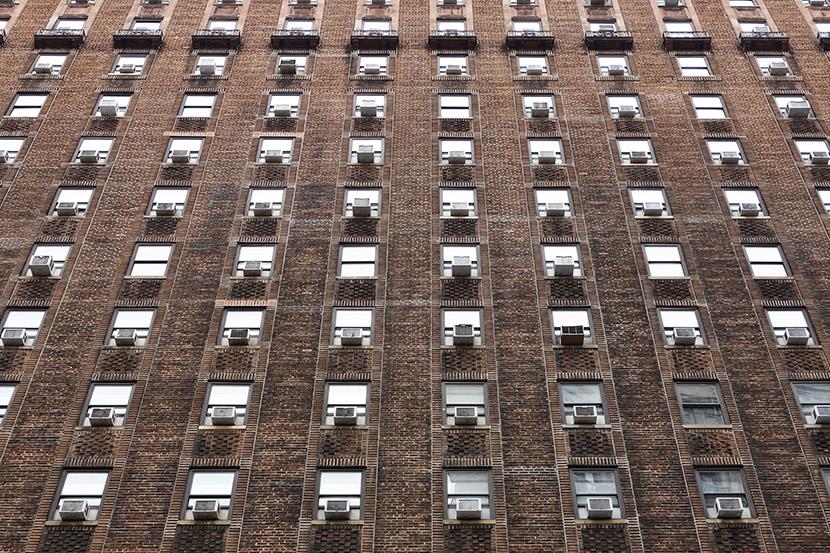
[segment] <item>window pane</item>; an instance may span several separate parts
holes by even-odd
[[[330,384],[328,387],[328,404],[337,405],[365,405],[367,402],[367,386],[364,384]]]
[[[66,473],[61,495],[68,496],[99,496],[103,495],[108,476],[108,472],[96,472],[75,471]]]
[[[150,310],[122,310],[117,312],[113,326],[116,328],[149,328],[151,325],[154,312]]]
[[[362,472],[353,472],[325,471],[320,473],[320,495],[336,495],[357,496],[361,495],[362,483]]]
[[[485,471],[447,471],[447,495],[489,495],[489,473]]]
[[[598,383],[569,383],[561,385],[562,403],[568,405],[581,405],[602,404],[602,398],[601,385]]]
[[[263,313],[262,311],[246,310],[229,310],[225,312],[225,319],[224,328],[260,328],[262,323]]]
[[[705,494],[744,494],[742,477],[738,471],[701,471],[699,475],[701,486],[701,491]]]
[[[8,311],[7,314],[4,325],[5,328],[39,328],[45,315],[45,311],[28,310],[26,311]]]
[[[573,472],[574,492],[575,495],[617,495],[615,474],[611,471],[603,470],[595,471],[577,471]]]
[[[232,494],[235,476],[235,472],[229,471],[200,471],[192,473],[190,495],[220,496],[228,496]]]
[[[231,406],[247,404],[250,387],[249,385],[223,384],[212,384],[210,387],[210,394],[208,403],[212,405],[229,405]]]
[[[481,405],[485,403],[484,392],[484,386],[481,384],[446,384],[445,389],[446,404],[451,405]]]
[[[133,385],[103,385],[99,384],[94,386],[89,401],[89,406],[123,406],[128,405],[133,388]]]

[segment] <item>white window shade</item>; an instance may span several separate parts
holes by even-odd
[[[481,327],[481,315],[479,311],[459,311],[445,310],[443,314],[444,326],[447,327],[453,327],[457,325],[471,325],[474,327]]]
[[[247,404],[250,390],[250,386],[246,384],[212,384],[210,388],[208,403],[212,405],[227,405],[234,406]]]
[[[7,312],[4,322],[3,328],[12,328],[39,329],[45,316],[46,311],[38,310],[13,310]]]
[[[338,405],[366,405],[367,401],[367,386],[364,384],[330,384],[328,388],[327,403]]]
[[[238,328],[257,329],[261,329],[264,313],[262,310],[226,310],[224,321],[224,328],[229,329]]]
[[[337,310],[335,313],[335,328],[342,328],[355,327],[362,328],[371,328],[372,324],[373,313],[372,310]]]
[[[193,495],[216,496],[228,496],[232,494],[235,477],[235,472],[229,471],[199,471],[192,474],[190,494]]]
[[[102,472],[73,471],[66,474],[63,485],[61,495],[66,496],[102,496],[104,492],[108,478],[108,473]]]
[[[659,313],[662,324],[664,328],[699,328],[699,320],[696,312],[691,310],[660,310]]]
[[[113,324],[114,329],[126,328],[147,329],[151,326],[154,315],[154,311],[150,310],[119,310],[116,314]]]

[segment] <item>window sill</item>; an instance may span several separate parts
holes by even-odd
[[[748,216],[732,215],[731,218],[737,220],[767,220],[771,219],[771,217],[767,215]]]
[[[554,344],[553,348],[557,350],[570,350],[599,349],[597,345],[593,343],[587,343],[580,345],[570,345]]]
[[[674,220],[674,216],[670,215],[650,216],[642,215],[635,215],[635,220]],[[632,190],[637,188],[631,188]]]
[[[710,349],[708,344],[681,345],[665,344],[664,348],[671,350],[706,350]]]
[[[182,526],[229,526],[232,522],[229,520],[192,520],[180,519],[177,521],[177,525]]]
[[[691,276],[688,275],[678,276],[656,277],[648,276],[649,281],[659,281],[663,282],[668,281],[690,281],[692,280]]]
[[[246,425],[199,425],[197,430],[242,430],[246,429]]]
[[[341,425],[325,424],[321,424],[320,427],[321,430],[336,430],[345,428],[350,429],[368,430],[368,424]]]
[[[357,281],[370,280],[375,281],[379,278],[376,276],[342,276],[338,275],[334,278],[338,281]]]
[[[478,281],[482,280],[482,275],[475,275],[463,277],[458,277],[447,275],[441,275],[440,278],[443,281]]]
[[[7,346],[4,345],[0,346],[0,351],[7,351],[28,350],[32,350],[34,349],[34,345],[12,346]]]
[[[120,346],[113,344],[106,344],[102,346],[102,350],[111,351],[127,351],[131,350],[140,351],[146,349],[146,346],[140,346],[136,345],[132,346]]]
[[[17,280],[24,282],[30,282],[57,281],[61,280],[61,276],[51,276],[47,277],[43,276],[19,275]]]
[[[462,345],[442,344],[441,347],[442,350],[448,350],[452,351],[459,350],[485,350],[486,348],[485,344]]]
[[[119,431],[123,429],[125,425],[121,425],[105,426],[85,426],[79,425],[75,426],[75,431],[110,431],[115,430]]]
[[[787,281],[794,282],[795,280],[793,276],[786,276],[782,277],[774,276],[761,276],[763,277],[752,276],[753,280],[756,281],[762,280],[765,281],[769,280],[780,281]]]
[[[657,162],[641,163],[621,162],[622,167],[658,167],[659,165]]]
[[[721,81],[721,77],[712,75],[707,76],[679,76],[678,81],[696,82],[698,81],[702,82],[709,81]]]
[[[489,431],[492,429],[492,425],[488,424],[482,425],[454,425],[442,424],[442,430],[449,430],[456,431],[461,430],[484,431]]]
[[[602,424],[572,424],[563,423],[562,425],[563,429],[570,430],[579,430],[584,429],[588,430],[595,429],[610,429],[613,427],[611,425],[606,423]]]
[[[140,74],[130,74],[110,73],[101,78],[107,80],[145,80],[147,76]]]
[[[795,350],[820,350],[824,348],[819,344],[794,345],[788,345],[779,343],[776,345],[777,349],[781,349],[788,350],[786,349]]]
[[[166,276],[151,276],[129,275],[125,275],[123,278],[126,280],[145,280],[162,281],[166,279]]]
[[[683,428],[687,430],[732,430],[733,426],[730,424],[682,424]]]
[[[471,75],[436,75],[432,76],[432,81],[471,81],[475,80],[475,77]]]
[[[706,524],[722,524],[726,525],[735,524],[759,524],[759,519],[755,518],[728,519],[718,519],[706,518]]]
[[[327,347],[331,350],[347,350],[345,351],[354,350],[370,350],[374,348],[372,344],[355,346],[331,344]]]
[[[624,525],[628,524],[627,518],[621,518],[617,519],[611,518],[609,519],[575,519],[576,524],[589,526],[592,525],[600,525],[615,524]]]
[[[249,277],[238,275],[231,275],[229,279],[233,282],[250,281],[269,281],[272,277],[269,275],[264,275],[257,277]]]
[[[469,216],[470,215],[464,216],[459,216],[443,215],[439,217],[442,220],[478,220],[478,216],[477,215]]]
[[[49,520],[51,521],[46,521],[45,526],[98,526],[98,520],[86,521],[69,521]]]
[[[329,525],[336,526],[340,525],[349,526],[362,526],[365,522],[362,520],[324,520],[316,519],[311,521],[311,525]]]
[[[445,526],[460,525],[495,525],[497,520],[491,519],[482,519],[468,520],[448,519],[444,519],[443,523]]]
[[[254,343],[256,344],[239,345],[216,344],[215,349],[231,351],[236,350],[242,351],[243,350],[255,350],[259,349],[260,345],[259,343]]]

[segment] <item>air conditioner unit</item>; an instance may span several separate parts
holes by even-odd
[[[810,338],[810,333],[808,328],[798,327],[787,327],[784,332],[784,340],[786,345],[808,345]]]
[[[198,74],[201,76],[211,76],[215,74],[216,68],[215,63],[211,62],[203,62],[198,65]]]
[[[114,426],[116,417],[115,409],[110,407],[106,407],[104,408],[91,408],[88,414],[88,419],[91,426],[98,427],[103,427]]]
[[[121,64],[118,68],[118,72],[122,74],[132,74],[136,72],[136,69],[134,64],[126,63],[125,64]]]
[[[58,513],[62,521],[87,521],[89,514],[89,508],[86,500],[73,500],[65,499],[60,502]]]
[[[816,152],[812,152],[810,155],[810,160],[812,165],[828,165],[828,162],[830,162],[830,154],[826,151],[820,151]]]
[[[787,103],[786,112],[788,118],[807,118],[810,114],[811,109],[809,103],[805,100],[795,100]]]
[[[458,5],[458,0],[443,0],[442,4],[445,5],[450,5],[455,6],[453,5]]]
[[[606,32],[613,32],[617,30],[615,25],[613,24],[600,24],[596,26],[596,31],[608,33]]]
[[[263,265],[262,261],[245,261],[242,270],[243,276],[248,277],[258,277],[262,276],[263,269]]]
[[[681,5],[680,0],[664,0],[664,6],[667,7],[677,7]]]
[[[695,344],[697,340],[697,336],[694,328],[690,327],[677,327],[673,329],[673,345],[681,345],[686,346]]]
[[[516,0],[516,4],[519,5],[529,5],[533,3],[535,1],[533,0]]]
[[[175,203],[170,203],[164,202],[155,204],[154,212],[158,216],[167,217],[174,216],[176,213]]]
[[[597,423],[598,415],[596,406],[592,405],[578,405],[573,407],[573,420],[574,424],[588,424],[592,425]]]
[[[554,202],[544,204],[545,208],[545,217],[561,217],[566,215],[567,208],[565,203]]]
[[[326,520],[345,520],[350,518],[350,504],[348,499],[339,499],[337,500],[326,500],[324,510],[324,516]]]
[[[190,152],[187,150],[172,150],[170,156],[170,162],[176,164],[186,164],[190,163]]]
[[[33,72],[37,74],[52,74],[52,65],[48,63],[38,63],[33,67]]]
[[[291,106],[286,104],[273,105],[272,115],[275,117],[291,117]]]
[[[451,273],[453,277],[471,277],[472,265],[470,256],[453,256],[451,263]]]
[[[341,345],[346,346],[359,346],[363,344],[363,333],[362,328],[354,327],[347,327],[342,329],[341,334]]]
[[[812,412],[814,424],[830,424],[830,405],[815,405]]]
[[[573,326],[565,326],[561,327],[560,338],[560,345],[580,345],[584,344],[585,337],[584,332],[584,327],[581,325],[577,325]]]
[[[759,203],[755,202],[749,202],[745,203],[739,203],[739,214],[744,217],[754,217],[758,216],[761,212],[761,207]]]
[[[575,266],[574,260],[572,256],[556,256],[554,259],[554,276],[563,277],[573,277]]]
[[[78,207],[76,202],[57,202],[55,209],[57,215],[62,216],[78,216]]]
[[[720,160],[722,165],[737,165],[741,160],[741,156],[739,152],[735,151],[726,151],[721,153]]]
[[[194,501],[192,510],[193,520],[217,520],[219,517],[219,501],[215,499],[202,499]]]
[[[79,152],[78,157],[79,162],[83,164],[97,164],[99,160],[98,153],[96,150],[84,150]]]
[[[334,410],[333,421],[335,425],[339,425],[348,426],[357,424],[357,408],[353,406],[347,407],[335,407]]]
[[[744,511],[743,499],[735,497],[719,497],[715,499],[715,506],[716,518],[723,519],[733,519],[742,518]]]
[[[614,65],[608,65],[608,75],[615,76],[620,76],[625,75],[625,66],[616,64]]]
[[[482,510],[481,499],[477,498],[458,498],[456,501],[456,518],[463,520],[469,520],[480,519],[482,515]]]
[[[470,207],[468,203],[462,202],[451,202],[450,205],[450,215],[454,217],[465,217],[469,216],[470,211]]]
[[[254,202],[252,208],[252,212],[254,216],[261,217],[271,217],[273,214],[273,210],[271,202]]]
[[[289,59],[279,61],[278,70],[279,73],[285,75],[293,75],[297,73],[297,69],[296,60]]]
[[[117,113],[118,102],[114,99],[106,98],[100,101],[98,108],[100,115],[106,117],[115,117]]]
[[[16,328],[4,328],[0,334],[0,341],[2,341],[3,346],[25,346],[28,337],[26,329]]]
[[[266,163],[277,164],[281,164],[283,161],[283,152],[279,150],[266,150],[263,154],[263,161]]]
[[[531,116],[535,118],[548,118],[550,115],[549,105],[545,102],[534,102],[531,107]]]
[[[377,107],[375,101],[371,101],[365,100],[359,107],[359,111],[360,117],[369,118],[377,117],[378,112]]]
[[[230,329],[227,337],[228,345],[237,346],[247,346],[250,342],[250,334],[249,329],[245,328],[233,328]]]
[[[366,64],[364,67],[364,74],[367,75],[379,75],[380,73],[380,66],[377,64]]]
[[[613,503],[611,498],[605,497],[590,497],[586,499],[586,505],[587,515],[589,519],[610,519],[613,515]]]
[[[10,157],[7,151],[3,150],[0,150],[0,165],[8,163]]]
[[[370,198],[366,198],[353,198],[352,203],[352,213],[354,217],[371,217],[371,203]]]
[[[371,145],[359,145],[357,152],[357,162],[361,164],[373,164],[375,160],[375,156],[374,147]]]
[[[643,202],[643,215],[648,216],[662,216],[664,211],[664,207],[662,203],[656,202]]]
[[[29,270],[33,276],[40,277],[52,277],[54,268],[52,256],[43,256],[35,255],[30,258],[29,265]]]
[[[825,6],[825,0],[810,0],[809,4],[813,7],[821,7]]]
[[[540,151],[538,154],[538,164],[546,165],[549,164],[558,164],[558,159],[557,152],[553,151]]]
[[[219,3],[224,4],[236,4],[237,2],[237,0],[219,0]]]
[[[236,424],[236,407],[232,406],[214,406],[212,410],[211,419],[212,425],[221,426],[230,426]]]
[[[453,64],[451,65],[447,65],[446,71],[446,75],[451,75],[453,76],[462,75],[463,71],[462,70],[462,66],[457,64]]]
[[[458,345],[467,346],[474,344],[474,329],[472,324],[458,324],[453,327],[452,336],[452,344],[458,346]]]
[[[454,425],[478,425],[478,409],[474,406],[457,406],[453,408]]]
[[[544,71],[543,66],[538,64],[532,64],[527,66],[526,71],[527,75],[535,76],[542,75]]]
[[[623,119],[631,119],[636,117],[638,111],[636,105],[620,105],[617,112],[618,118]]]
[[[644,164],[649,162],[649,157],[648,152],[644,151],[633,151],[629,153],[629,162],[632,164]]]
[[[464,151],[449,151],[447,160],[449,164],[465,164],[467,159]]]
[[[386,5],[386,0],[370,0],[370,3],[373,5],[378,6],[378,5],[382,6]]]
[[[116,346],[133,346],[136,344],[137,336],[137,331],[133,328],[125,328],[121,329],[116,329],[112,335]]]
[[[768,71],[770,75],[775,76],[784,76],[788,75],[790,71],[787,63],[783,61],[775,61],[768,64]]]
[[[144,0],[143,3],[149,5],[155,5],[162,4],[163,2],[163,0]]]
[[[605,6],[607,0],[589,0],[588,4],[591,6]]]
[[[763,25],[757,25],[759,26],[754,26],[752,32],[755,33],[762,34],[770,32],[769,28]]]

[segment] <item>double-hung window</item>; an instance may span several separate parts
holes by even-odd
[[[707,139],[706,143],[710,156],[711,161],[716,164],[725,165],[742,165],[746,163],[746,158],[740,143],[738,140],[717,140]]]
[[[113,110],[116,117],[123,117],[126,113],[129,107],[132,98],[131,94],[114,94],[106,93],[100,95],[93,114],[95,116],[112,116]]]
[[[712,72],[708,60],[705,56],[677,56],[677,63],[682,77],[702,77],[711,76]]]
[[[79,143],[73,161],[76,163],[92,163],[105,164],[110,153],[114,140],[110,138],[82,138]]]
[[[464,139],[440,139],[440,155],[442,164],[474,164],[474,149],[472,140]]]
[[[4,314],[0,331],[0,340],[4,347],[17,346],[32,346],[37,338],[41,326],[46,314],[46,310],[33,310],[11,309]]]
[[[688,276],[683,260],[681,250],[679,245],[652,245],[643,245],[643,250],[649,273],[649,277],[654,278],[682,278]]]
[[[534,117],[556,117],[555,103],[552,95],[522,95],[523,112],[525,117],[529,118]]]
[[[301,99],[301,94],[274,94],[269,95],[267,113],[267,117],[288,117],[295,118],[299,116],[299,111]]]
[[[677,382],[675,386],[684,424],[689,425],[723,425],[728,423],[719,386],[717,382]]]
[[[560,384],[560,391],[562,406],[562,412],[564,423],[568,425],[576,424],[578,421],[575,417],[575,408],[580,407],[594,407],[596,414],[596,419],[595,424],[606,424],[606,416],[603,398],[602,382],[564,382]]]
[[[626,76],[631,74],[627,56],[598,55],[596,59],[599,72],[601,76]]]
[[[366,346],[371,345],[372,337],[372,329],[373,311],[370,309],[335,309],[333,317],[333,326],[332,341],[334,346]]]
[[[330,425],[338,424],[336,419],[343,412],[343,408],[353,408],[355,413],[351,423],[362,426],[367,423],[368,412],[367,408],[369,385],[364,383],[330,382],[326,386],[325,407],[323,424]]]
[[[201,77],[220,76],[225,74],[228,56],[226,55],[199,55],[196,59],[193,72],[193,75]]]
[[[4,156],[3,162],[8,163],[14,163],[17,159],[23,146],[25,138],[0,138],[0,156]]]
[[[472,277],[480,276],[479,250],[478,246],[472,245],[441,245],[442,259],[441,275],[445,277],[461,276]]]
[[[110,333],[106,344],[112,346],[119,345],[128,346],[146,346],[148,338],[155,314],[155,311],[151,309],[117,309],[113,316]]]
[[[817,341],[806,311],[802,309],[767,309],[767,315],[776,340],[779,345],[816,345]]]
[[[55,502],[52,511],[51,520],[90,521],[98,518],[104,493],[109,475],[108,471],[67,470],[62,474]]]
[[[729,118],[721,95],[705,95],[698,94],[689,96],[697,118],[702,120],[723,119]]]
[[[354,117],[372,117],[383,118],[386,114],[386,103],[387,97],[383,94],[355,94],[354,99]]]
[[[446,475],[446,518],[452,520],[466,518],[492,519],[491,500],[491,476],[489,470],[447,470]],[[479,508],[477,513],[474,509],[469,509],[471,503]],[[469,502],[470,499],[479,501]]]
[[[319,520],[334,519],[361,520],[362,514],[363,471],[350,470],[321,470],[318,474],[316,511],[315,518]]]
[[[75,215],[82,215],[87,211],[93,193],[93,189],[87,188],[63,187],[58,190],[51,208],[51,214],[56,216],[59,212],[59,208],[66,206],[71,206],[74,210]]]
[[[524,76],[547,76],[550,72],[547,56],[537,56],[521,55],[517,57],[518,74]]]
[[[551,322],[553,331],[554,345],[581,345],[593,343],[593,335],[591,317],[591,312],[587,309],[553,309],[551,312]]]
[[[830,406],[830,382],[824,381],[802,382],[793,382],[793,387],[798,404],[805,424],[817,424],[814,409],[817,406]]]
[[[290,138],[262,138],[259,144],[257,158],[257,163],[266,163],[287,164],[291,162],[294,139]]]
[[[154,278],[165,277],[173,247],[172,245],[140,244],[135,247],[129,275],[135,277],[149,277]]]
[[[184,160],[190,164],[198,164],[202,148],[204,142],[204,138],[190,138],[178,137],[170,139],[165,157],[165,163],[180,163]]]
[[[16,384],[0,384],[0,425],[2,425],[3,421],[6,416],[16,389]]]
[[[358,59],[358,65],[357,72],[361,75],[388,75],[389,57],[387,56],[377,56],[361,55]]]
[[[94,383],[90,388],[80,422],[83,427],[97,426],[92,422],[100,416],[94,410],[111,409],[112,416],[110,420],[112,426],[122,426],[126,417],[134,386],[133,384],[123,383]]]
[[[487,402],[486,398],[487,390],[486,383],[470,382],[443,383],[445,424],[450,425],[459,425],[460,423],[480,425],[487,424]],[[457,415],[464,418],[459,420],[455,419]],[[455,408],[462,408],[459,413]],[[476,411],[467,413],[473,409]]]
[[[787,60],[784,56],[759,56],[754,57],[762,76],[785,76],[790,75],[792,71]]]
[[[758,189],[724,189],[724,195],[726,199],[730,213],[733,218],[742,217],[762,217],[766,216],[766,210]]]
[[[705,340],[701,323],[697,310],[691,309],[659,309],[658,313],[663,329],[664,336],[668,344],[677,345],[701,345],[705,344]]]
[[[215,412],[215,409],[227,407],[233,408],[233,425],[242,426],[246,423],[251,390],[251,385],[247,383],[221,382],[210,382],[207,389],[205,405],[202,418],[202,425],[215,425],[220,421],[214,421],[214,417],[224,416],[223,411]]]
[[[38,271],[37,276],[48,276],[57,277],[61,275],[71,247],[70,245],[50,244],[38,244],[33,247],[29,260],[23,272],[24,276],[35,276],[34,272],[43,268],[43,258],[48,258],[49,275],[46,275]],[[35,268],[32,267],[34,262]]]
[[[249,191],[246,209],[246,216],[260,216],[275,217],[280,216],[282,212],[285,194],[285,190],[281,188],[253,188]]]
[[[35,118],[39,116],[44,105],[49,95],[48,93],[20,93],[15,96],[7,115],[10,117],[29,118]]]
[[[794,141],[800,157],[802,161],[808,164],[821,164],[826,165],[830,156],[830,147],[826,140],[808,140],[800,139]]]
[[[379,189],[350,188],[345,190],[344,211],[344,217],[354,217],[361,216],[378,217],[380,214],[381,193]]]
[[[696,471],[698,484],[702,495],[707,518],[712,519],[719,518],[719,506],[722,502],[717,500],[732,498],[740,500],[742,512],[738,518],[753,518],[752,506],[749,500],[746,483],[742,471],[738,469],[700,469]]]
[[[471,117],[471,102],[470,95],[462,94],[455,94],[451,95],[439,95],[439,114],[440,118],[460,119],[467,119]]]
[[[580,249],[578,245],[572,244],[567,245],[543,245],[542,250],[544,262],[544,271],[546,276],[553,277],[579,277],[583,276],[582,265],[580,257]]]
[[[206,506],[214,506],[218,515],[213,516],[221,520],[227,520],[231,515],[232,501],[237,475],[237,470],[190,470],[187,486],[187,492],[182,511],[182,518],[189,521],[194,519],[194,509],[199,501],[197,512],[204,512]]]
[[[607,499],[611,501],[611,519],[623,519],[623,511],[620,496],[617,472],[613,469],[575,469],[571,471],[571,476],[576,518],[581,519],[591,518],[589,511],[589,499]]]
[[[145,54],[119,54],[117,57],[112,69],[111,73],[116,74],[120,74],[131,75],[129,74],[139,75],[143,73],[149,57]]]
[[[617,143],[622,164],[626,165],[637,164],[656,164],[656,159],[650,139],[618,139]]]
[[[219,345],[254,345],[258,344],[261,338],[262,328],[264,317],[264,310],[260,309],[226,309],[223,314],[221,330],[219,340]]]
[[[532,165],[538,165],[551,164],[560,165],[564,164],[562,141],[558,139],[552,140],[544,140],[530,139],[528,142],[528,150],[530,161]]]
[[[641,104],[638,95],[634,94],[614,94],[607,96],[607,103],[610,114],[612,118],[617,119],[628,118],[633,117],[637,118],[642,117],[643,113]]]
[[[651,189],[649,188],[632,188],[629,192],[635,217],[670,217],[671,215],[664,189],[660,188]]]
[[[68,56],[67,54],[39,54],[32,65],[32,72],[39,74],[42,72],[53,75],[59,75],[63,69]]]
[[[182,216],[186,203],[188,195],[188,189],[184,188],[176,188],[158,187],[154,189],[147,214],[149,216],[172,215],[178,217]]]
[[[480,310],[468,310],[444,309],[442,312],[443,344],[446,346],[479,346],[483,344],[483,337],[482,314]]]
[[[240,277],[250,276],[257,277],[266,277],[270,276],[272,272],[275,249],[275,245],[257,244],[241,244],[237,246],[236,259],[233,276]]]
[[[475,217],[477,212],[476,209],[476,193],[475,189],[466,189],[442,188],[440,191],[441,213],[441,217]]]
[[[572,204],[569,189],[558,189],[538,188],[534,190],[537,214],[541,217],[550,216],[557,216],[568,217],[572,216]]]
[[[815,117],[808,99],[805,95],[791,94],[775,94],[773,98],[776,108],[782,117],[796,117],[797,112],[801,118],[811,118]],[[806,116],[802,115],[806,108]]]
[[[339,277],[357,278],[374,278],[376,275],[377,253],[377,247],[373,245],[368,246],[358,245],[343,245],[340,250],[340,262],[338,274]]]
[[[380,138],[354,138],[350,140],[350,152],[349,163],[355,164],[359,163],[378,164],[382,164],[384,160],[384,140]]]
[[[749,264],[754,278],[788,278],[790,274],[782,253],[780,246],[774,245],[770,246],[760,245],[744,245],[744,251]]]
[[[216,99],[216,94],[185,94],[179,114],[180,117],[193,118],[207,118],[211,117]]]

